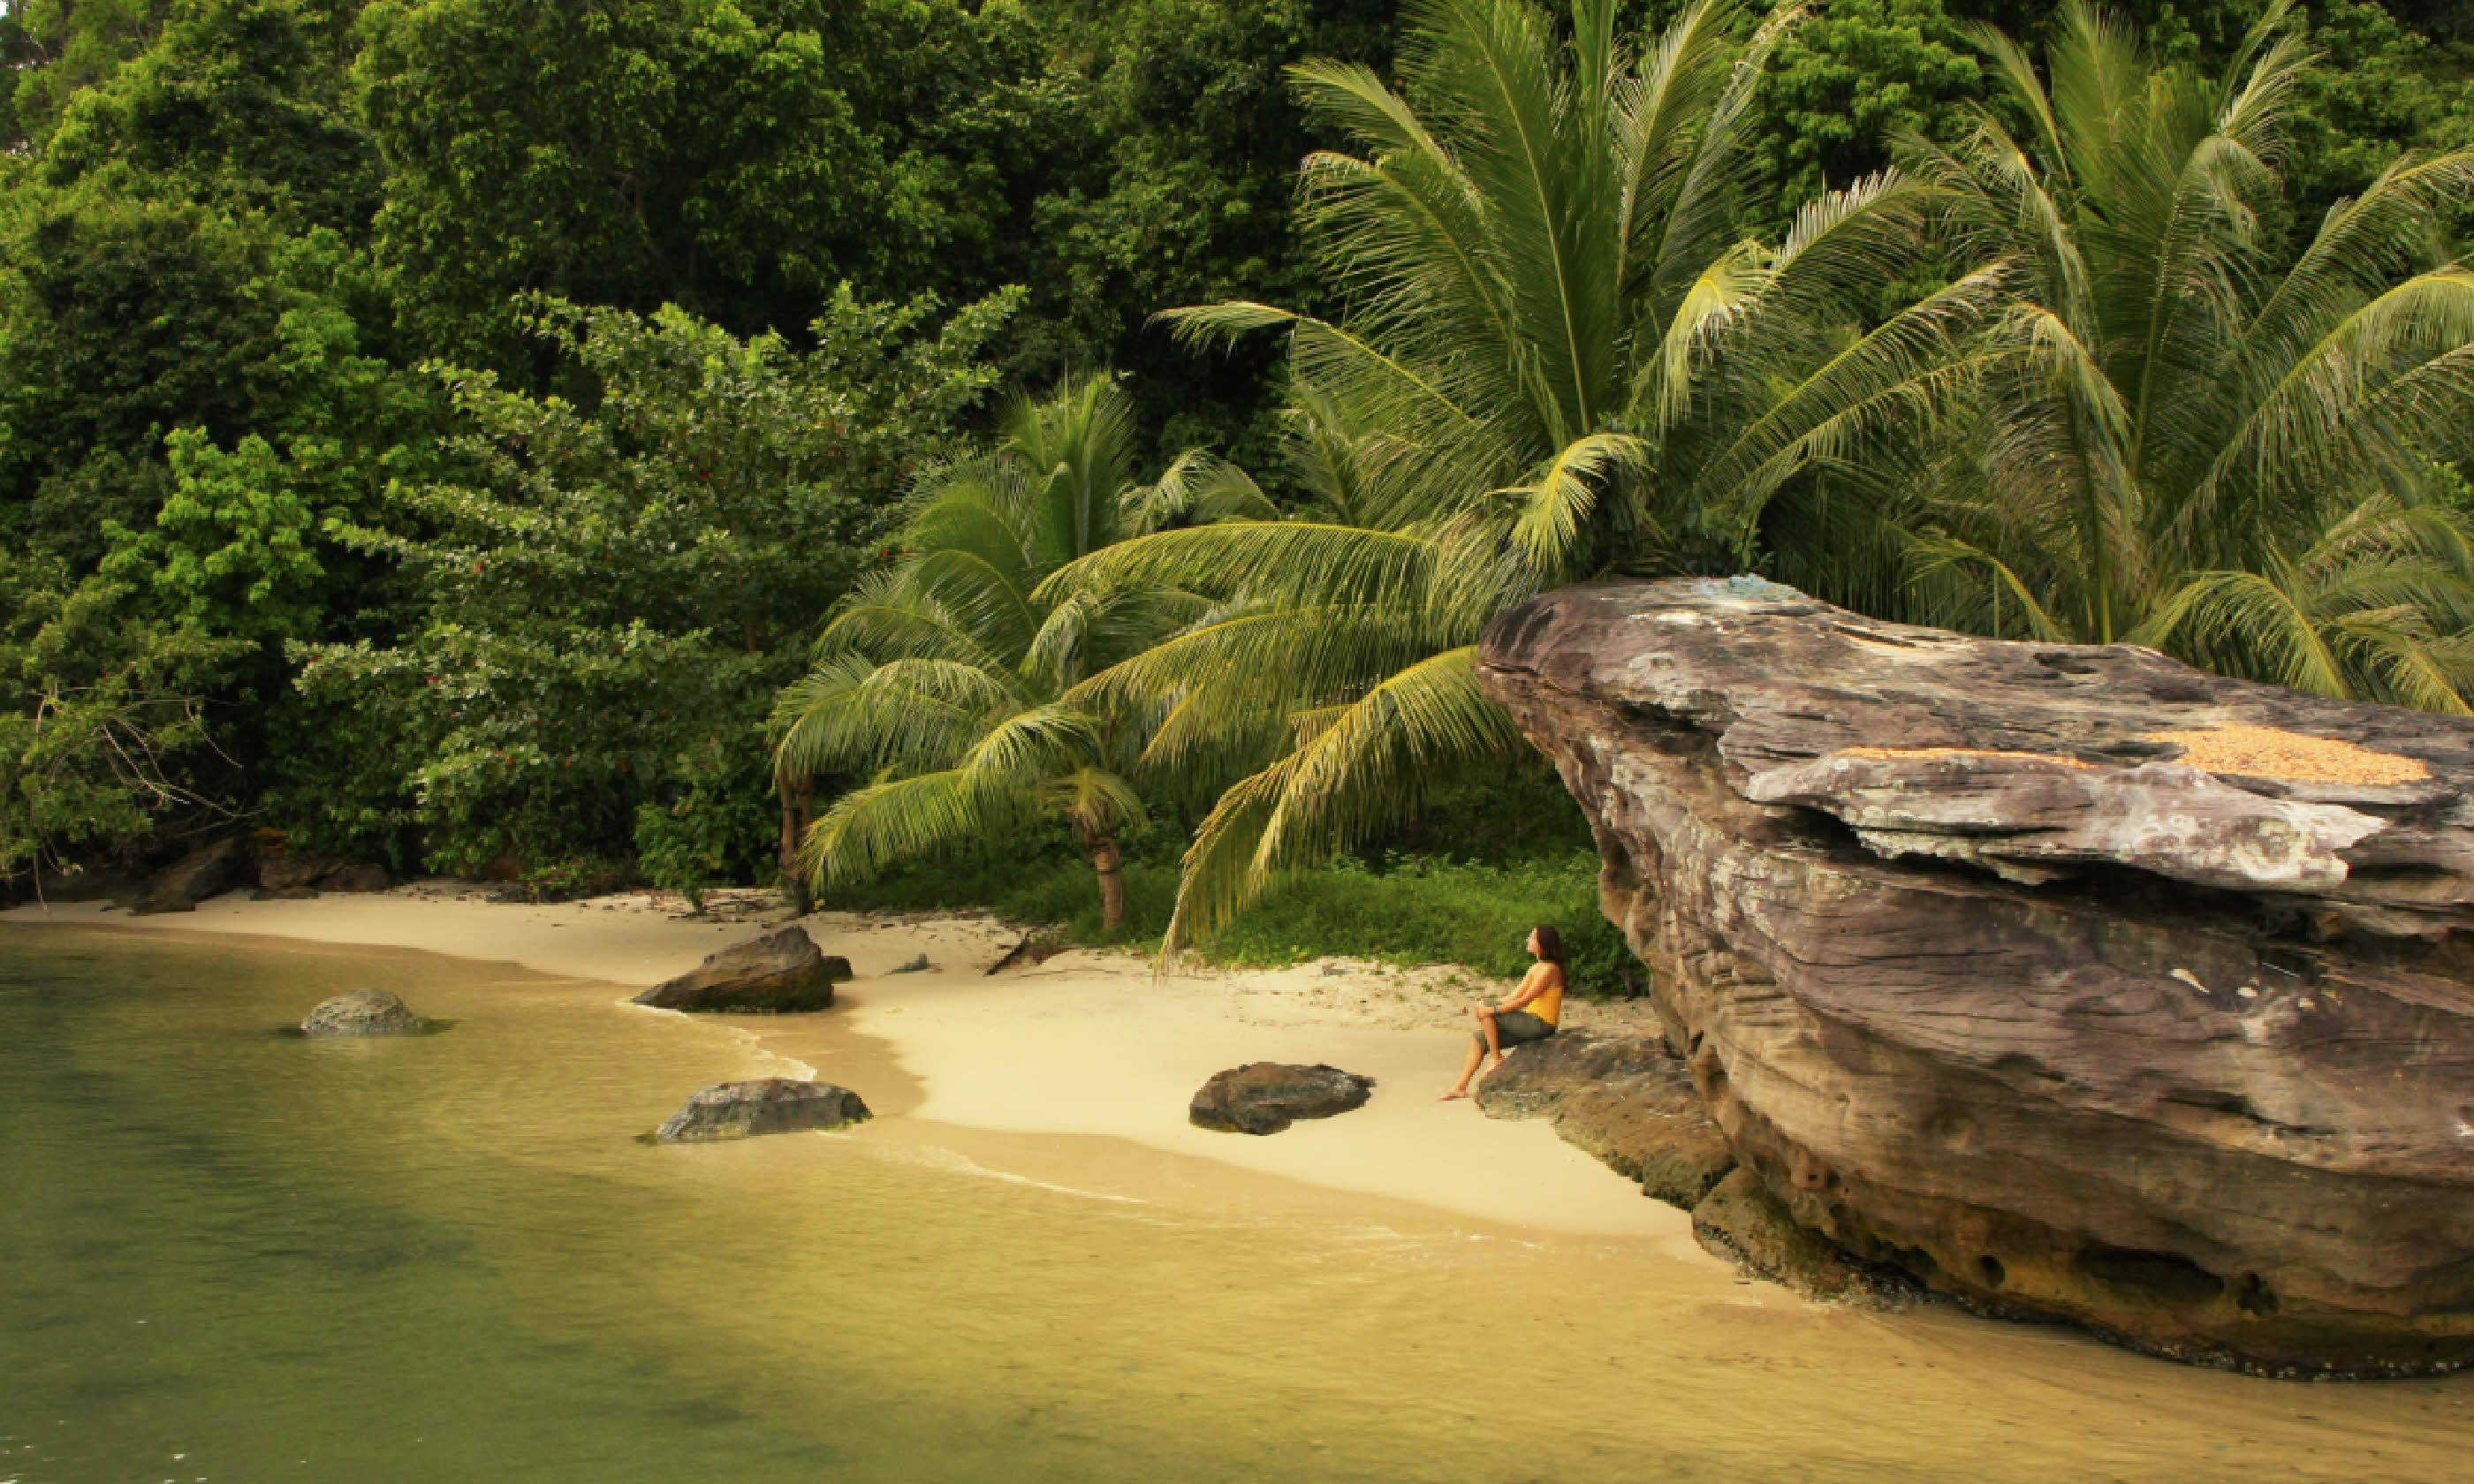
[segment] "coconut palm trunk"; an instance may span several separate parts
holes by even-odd
[[[1090,855],[1099,879],[1102,901],[1104,930],[1113,933],[1122,928],[1128,918],[1128,898],[1122,868],[1122,854],[1116,839],[1109,835],[1096,835],[1089,842]]]
[[[813,898],[807,873],[799,867],[797,857],[800,842],[813,819],[813,778],[803,774],[795,776],[784,775],[776,779],[781,802],[781,827],[778,850],[785,897],[793,913],[803,917],[813,910]]]

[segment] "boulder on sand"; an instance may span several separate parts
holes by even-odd
[[[870,1112],[858,1094],[833,1084],[784,1078],[768,1078],[712,1085],[698,1090],[653,1136],[661,1143],[716,1141],[768,1134],[837,1128],[871,1117]]]
[[[2011,642],[1875,621],[1756,579],[1597,583],[1556,591],[1498,615],[1481,640],[1479,678],[1550,758],[1594,826],[1604,908],[1653,969],[1656,1011],[1743,1170],[1802,1226],[1984,1310],[2074,1320],[2152,1352],[2286,1375],[2387,1375],[2450,1370],[2474,1356],[2474,720],[2337,701],[2201,673],[2141,647]]]
[[[371,863],[350,861],[340,856],[296,851],[279,841],[259,840],[256,856],[255,878],[258,892],[271,898],[290,898],[313,896],[323,892],[370,893],[386,891],[393,882],[385,867]]]
[[[325,1000],[300,1024],[303,1034],[313,1037],[368,1037],[420,1034],[433,1028],[431,1021],[410,1010],[399,996],[382,989],[365,988]]]
[[[393,883],[391,875],[385,867],[372,862],[346,862],[334,866],[318,875],[312,883],[318,891],[345,894],[368,894],[387,891]]]
[[[1504,1064],[1488,1071],[1476,1085],[1473,1100],[1491,1116],[1501,1118],[1534,1118],[1553,1115],[1569,1095],[1608,1081],[1640,1075],[1671,1063],[1673,1059],[1661,1038],[1597,1032],[1583,1028],[1565,1028],[1543,1040],[1509,1047]]]
[[[128,909],[134,915],[194,911],[198,902],[246,885],[251,868],[252,843],[247,835],[236,835],[198,849],[157,875]]]
[[[1374,1079],[1325,1065],[1256,1063],[1215,1073],[1195,1095],[1189,1107],[1189,1122],[1206,1129],[1264,1136],[1286,1129],[1295,1119],[1327,1117],[1361,1107],[1369,1100]]]
[[[833,1006],[835,982],[851,979],[852,971],[846,957],[823,954],[802,927],[793,924],[708,957],[699,968],[636,995],[633,1004],[690,1012],[793,1013],[821,1010]]]

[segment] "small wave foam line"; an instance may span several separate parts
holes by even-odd
[[[816,1067],[797,1059],[763,1047],[763,1034],[743,1026],[713,1026],[734,1038],[742,1049],[768,1063],[778,1064],[789,1070],[761,1074],[789,1077],[794,1080],[816,1081],[820,1074]],[[637,1005],[632,996],[611,1002],[621,1009],[677,1017],[683,1020],[694,1019],[689,1013],[671,1008]],[[1,1479],[0,1484],[10,1484]]]
[[[2079,770],[2089,770],[2092,765],[2077,759],[2061,755],[2031,752],[1948,747],[1896,748],[1866,745],[1839,749],[1835,755],[1896,760],[1921,758],[1954,757],[2019,759],[2038,761]]]
[[[1142,1206],[1151,1204],[1139,1198],[1095,1191],[1055,1184],[984,1166],[958,1152],[938,1147],[898,1152],[894,1157],[921,1166],[1028,1186],[1061,1194],[1112,1203]]]
[[[2352,742],[2306,735],[2273,728],[2237,726],[2219,729],[2147,733],[2143,740],[2179,745],[2184,751],[2176,760],[2207,772],[2295,781],[2366,785],[2394,785],[2428,779],[2429,767],[2418,759],[2365,749]]]
[[[764,1033],[742,1026],[719,1026],[733,1037],[743,1050],[768,1064],[776,1064],[787,1070],[769,1072],[764,1074],[811,1082],[820,1079],[817,1067],[797,1059],[764,1047]]]

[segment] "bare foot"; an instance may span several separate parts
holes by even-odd
[[[1465,1089],[1453,1089],[1438,1096],[1437,1101],[1460,1100],[1468,1098],[1469,1094]]]

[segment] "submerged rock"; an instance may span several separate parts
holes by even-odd
[[[1605,862],[1600,899],[1655,972],[1654,1002],[1708,1109],[1753,1181],[1806,1228],[1988,1310],[2075,1320],[2150,1352],[2278,1373],[2375,1375],[2451,1369],[2474,1358],[2474,720],[2341,703],[2198,673],[2145,649],[2005,642],[1875,622],[1768,583],[1744,580],[1595,584],[1555,592],[1498,616],[1481,644],[1480,672],[1590,815]]]
[[[1359,1108],[1368,1101],[1375,1080],[1323,1065],[1254,1063],[1214,1074],[1196,1094],[1189,1107],[1189,1122],[1205,1129],[1266,1136],[1286,1129],[1297,1118],[1323,1118]]]
[[[708,957],[699,968],[640,993],[632,999],[635,1004],[691,1012],[745,1012],[787,1013],[823,1010],[834,1004],[834,983],[850,979],[853,973],[846,957],[823,954],[801,926],[791,925]]]
[[[698,1090],[653,1136],[658,1142],[672,1143],[724,1140],[768,1134],[837,1128],[871,1117],[870,1112],[857,1093],[832,1084],[783,1078],[769,1078],[712,1085]]]
[[[313,1037],[367,1037],[420,1034],[434,1028],[432,1022],[409,1009],[401,999],[391,992],[366,987],[328,999],[319,1004],[301,1024],[303,1034]]]
[[[156,876],[128,908],[134,915],[195,911],[198,902],[246,885],[251,868],[252,843],[247,835],[230,837],[194,850]]]

